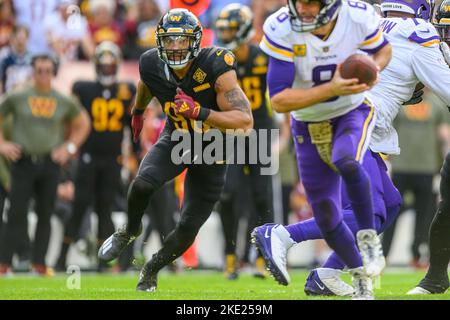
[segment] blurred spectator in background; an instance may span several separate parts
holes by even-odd
[[[428,230],[435,211],[436,199],[433,193],[433,178],[438,173],[441,166],[443,157],[441,143],[449,140],[449,137],[438,136],[439,128],[444,125],[448,127],[449,119],[448,113],[443,102],[432,93],[427,90],[424,96],[424,102],[414,105],[410,105],[401,110],[395,120],[394,124],[397,131],[401,145],[401,153],[391,158],[393,182],[400,192],[404,200],[403,212],[410,206],[415,210],[415,223],[413,241],[411,248],[412,258],[411,265],[420,269],[427,266],[419,246],[428,244]],[[384,232],[383,241],[383,248],[385,256],[389,254],[396,225],[396,221]]]
[[[215,16],[212,16],[209,10],[211,10],[211,6],[214,6],[213,1],[215,0],[170,0],[166,2],[168,2],[169,7],[162,11],[164,13],[170,8],[184,8],[188,10],[197,16],[202,24],[202,36],[201,47],[208,47],[213,45],[214,41],[214,34],[213,30],[214,24],[215,19],[219,13],[220,10],[227,4],[231,2],[239,2],[237,1],[222,0],[214,2],[219,6],[215,10]],[[163,8],[160,0],[160,8]]]
[[[87,21],[80,13],[79,8],[75,5],[77,0],[60,0],[56,11],[51,14],[46,20],[42,22],[44,25],[45,36],[52,53],[61,62],[73,60],[77,59],[78,48],[80,48],[84,57],[90,59],[93,55],[94,49],[94,45],[89,32]]]
[[[13,7],[11,0],[0,0],[0,49],[6,46],[8,46],[10,38],[12,34],[15,23],[15,17]]]
[[[121,59],[120,50],[114,43],[107,41],[101,43],[95,50],[94,60],[97,77],[96,81],[78,81],[74,83],[72,91],[89,115],[92,122],[92,130],[86,141],[81,147],[78,167],[75,179],[75,195],[72,215],[65,229],[63,244],[56,268],[60,270],[65,270],[67,253],[71,244],[76,240],[82,220],[85,215],[90,204],[93,203],[95,211],[98,217],[98,243],[102,243],[115,230],[111,217],[113,200],[118,191],[120,184],[121,163],[119,163],[122,150],[123,133],[126,126],[130,126],[131,120],[129,108],[136,92],[136,88],[133,84],[116,80]],[[98,271],[106,271],[107,263],[99,262]]]
[[[3,231],[3,213],[7,196],[10,189],[10,163],[8,159],[0,154],[0,239],[2,239],[1,235]],[[9,116],[8,120],[3,122],[0,129],[5,140],[11,140],[12,124],[12,118]],[[29,243],[28,238],[24,242]]]
[[[9,47],[4,49],[4,55],[2,59],[0,59],[0,93],[5,93],[29,81],[31,78],[32,71],[31,62],[32,57],[30,53],[27,49],[27,47],[29,32],[25,26],[18,26],[20,25],[14,27]]]
[[[47,55],[50,51],[45,33],[44,23],[51,15],[55,11],[60,0],[15,0],[13,2],[16,15],[16,23],[26,26],[30,33],[28,45],[28,49],[33,55],[46,53]]]
[[[147,50],[156,46],[156,27],[161,17],[161,12],[155,0],[137,0],[137,15],[136,19],[129,19],[126,23],[126,43],[123,49],[124,57],[126,59],[138,60],[141,54]]]
[[[89,119],[87,115],[75,101],[52,89],[52,78],[55,73],[55,63],[49,55],[39,55],[32,59],[34,85],[6,94],[0,105],[0,121],[9,115],[13,115],[13,128],[11,142],[6,142],[0,133],[0,154],[13,162],[11,170],[11,190],[9,194],[10,206],[8,214],[8,219],[0,240],[0,275],[7,274],[10,270],[12,255],[28,227],[28,211],[30,200],[34,196],[35,204],[35,210],[38,220],[32,248],[32,255],[33,271],[42,275],[48,274],[45,260],[50,236],[50,217],[53,212],[59,178],[60,166],[67,162],[86,138],[89,131]],[[64,139],[66,129],[70,129],[68,140]]]
[[[264,22],[268,16],[275,12],[283,6],[287,5],[287,0],[252,0],[252,10],[254,14],[254,22],[255,34],[252,40],[256,43],[259,43],[263,35],[263,26]]]
[[[95,45],[97,45],[105,41],[110,41],[121,47],[124,45],[124,30],[121,25],[115,20],[116,2],[109,0],[91,0],[89,3],[89,8],[91,16],[89,23],[89,29]]]
[[[15,26],[13,30],[13,34],[10,40],[10,46],[3,49],[4,55],[3,59],[0,59],[0,93],[5,93],[19,88],[27,83],[30,79],[32,74],[31,59],[31,54],[27,51],[28,29],[23,26]],[[0,216],[2,215],[5,202],[8,193],[10,189],[10,163],[7,158],[2,156],[0,160],[0,178],[2,186],[0,189]],[[18,262],[16,266],[19,269],[28,269],[30,254],[30,243],[27,231],[25,229],[20,238],[20,243],[16,244],[16,253],[18,258]],[[13,118],[11,115],[4,119],[1,127],[6,141],[10,141],[12,132]]]

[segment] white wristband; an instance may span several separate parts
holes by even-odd
[[[69,154],[74,155],[76,154],[78,148],[77,147],[73,142],[69,142],[67,145],[67,152],[68,150]]]

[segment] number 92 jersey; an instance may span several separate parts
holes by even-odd
[[[123,137],[124,126],[129,126],[131,121],[129,109],[136,92],[136,88],[132,83],[124,82],[118,82],[109,87],[105,87],[97,81],[78,81],[73,84],[72,92],[79,100],[88,113],[92,123],[92,129],[86,141],[82,146],[80,152],[86,152],[92,155],[114,156],[118,156],[122,153],[121,149]]]
[[[291,28],[290,18],[288,8],[284,7],[273,14],[265,21],[263,29],[264,33],[260,46],[263,51],[272,57],[281,60],[295,63],[296,73],[293,88],[309,88],[331,81],[338,64],[342,63],[345,59],[361,50],[371,54],[375,53],[388,43],[379,27],[380,18],[371,5],[362,2],[350,1],[343,1],[335,26],[330,35],[322,39],[309,32],[294,32]],[[293,117],[297,120],[314,122],[326,120],[343,115],[359,106],[365,98],[364,93],[352,95],[335,97],[313,106],[292,112]]]

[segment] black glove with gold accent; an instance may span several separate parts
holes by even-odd
[[[425,86],[421,83],[420,82],[416,85],[415,90],[410,100],[407,101],[402,104],[405,105],[414,105],[419,103],[423,101],[423,99],[422,97],[424,93],[424,90],[423,90]]]

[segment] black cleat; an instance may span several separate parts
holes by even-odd
[[[446,292],[449,288],[449,284],[448,279],[447,279],[440,281],[432,280],[426,277],[421,280],[421,281],[418,285],[407,293],[409,295],[431,294],[442,294]]]
[[[227,254],[225,259],[226,261],[226,268],[225,275],[228,280],[234,280],[238,279],[238,275],[236,265],[236,255],[234,254]]]
[[[138,285],[137,283],[136,291],[149,292],[155,292],[157,288],[157,274],[154,274],[147,271],[146,268],[146,264],[141,271],[140,273],[139,280]]]
[[[66,261],[65,257],[61,256],[60,256],[57,261],[56,265],[54,266],[54,270],[57,272],[67,272]]]
[[[266,265],[265,261],[263,257],[257,257],[255,264],[256,269],[254,273],[253,272],[253,277],[260,279],[266,279],[269,274],[267,271]]]
[[[226,274],[226,278],[229,280],[237,280],[238,278],[238,273],[234,271],[235,272],[228,273]]]
[[[108,262],[118,258],[122,251],[140,235],[142,228],[141,228],[137,236],[132,236],[126,232],[126,227],[122,227],[107,239],[103,243],[98,252],[98,257],[100,260]]]

